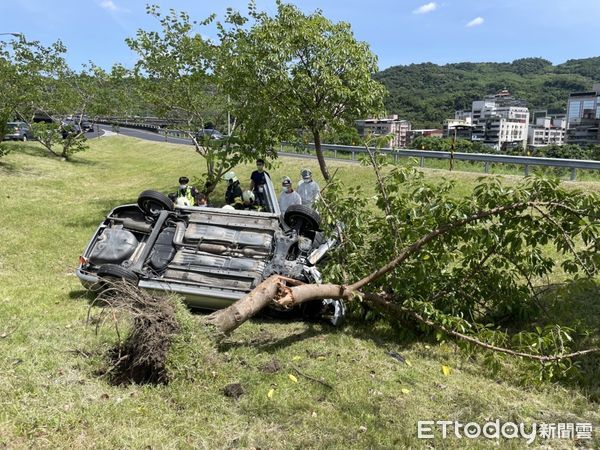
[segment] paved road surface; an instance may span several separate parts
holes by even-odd
[[[171,143],[191,145],[191,140],[189,139],[180,138],[168,136],[166,137],[155,132],[130,128],[123,127],[119,127],[119,131],[118,134],[120,134],[146,140],[160,142],[167,142]],[[112,132],[112,127],[107,125],[97,125],[104,133]]]

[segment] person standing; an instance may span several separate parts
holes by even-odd
[[[293,190],[292,185],[292,180],[288,177],[284,177],[282,184],[283,190],[279,198],[279,206],[282,214],[285,213],[288,208],[293,205],[302,205],[302,200],[300,196],[297,192]]]
[[[266,177],[270,175],[264,169],[265,164],[264,160],[260,158],[256,160],[256,165],[257,169],[251,173],[250,189],[254,194],[256,204],[260,206],[265,206],[265,201]]]
[[[297,191],[300,196],[302,200],[302,204],[313,208],[315,200],[319,197],[320,189],[319,185],[313,180],[312,175],[312,171],[306,168],[301,170],[301,174],[302,180],[300,180],[297,187]]]

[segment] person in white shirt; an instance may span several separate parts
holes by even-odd
[[[302,204],[308,206],[312,208],[315,201],[319,196],[320,190],[319,186],[312,178],[312,173],[310,169],[305,168],[301,170],[301,174],[302,180],[300,180],[297,187],[297,191],[300,196],[302,200]]]
[[[293,205],[302,205],[302,200],[300,196],[297,192],[293,190],[292,185],[292,180],[288,177],[284,177],[282,184],[283,190],[279,198],[279,206],[282,214],[285,213],[288,208]]]

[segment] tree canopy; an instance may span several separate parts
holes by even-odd
[[[205,158],[204,188],[206,194],[210,194],[224,174],[241,162],[267,155],[275,156],[270,145],[265,145],[264,140],[258,139],[244,119],[249,116],[243,113],[246,106],[231,103],[220,79],[220,66],[223,62],[223,47],[202,35],[201,30],[214,21],[214,14],[199,22],[193,21],[187,13],[171,10],[166,14],[161,13],[160,8],[154,5],[146,7],[148,13],[160,22],[161,32],[138,30],[136,37],[125,40],[130,48],[139,55],[133,71],[141,98],[150,105],[159,117],[172,119],[178,124],[177,128],[185,132],[192,141],[197,152]],[[221,140],[214,140],[207,134],[197,134],[202,129],[215,127],[228,131],[228,136]],[[230,121],[230,109],[237,113],[234,120]]]
[[[294,138],[300,130],[308,130],[313,136],[322,173],[325,178],[329,177],[320,145],[323,132],[329,128],[341,128],[359,118],[383,112],[384,87],[371,78],[377,70],[377,59],[367,44],[356,40],[348,23],[332,23],[319,11],[307,15],[293,5],[278,1],[276,14],[271,16],[250,6],[248,18],[230,9],[226,22],[219,27],[225,57],[218,69],[223,85],[235,104],[243,107],[236,110],[236,116],[243,119],[247,128],[257,133],[269,133],[280,138]]]

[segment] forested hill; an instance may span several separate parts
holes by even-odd
[[[547,109],[551,112],[565,112],[568,95],[572,92],[590,90],[594,82],[600,82],[600,56],[586,59],[569,60],[563,64],[555,65],[543,58],[527,58],[515,60],[511,63],[457,63],[440,66],[432,63],[413,64],[406,66],[394,66],[376,74],[375,78],[383,83],[391,93],[386,100],[386,109],[391,114],[398,114],[400,118],[407,119],[413,123],[413,128],[430,127],[440,127],[445,119],[453,117],[455,109],[470,109],[472,101],[506,88],[516,97],[526,100],[530,109]]]

